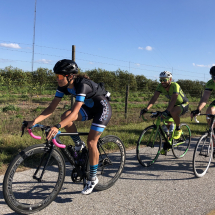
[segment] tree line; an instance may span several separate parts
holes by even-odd
[[[98,68],[98,69],[87,70],[83,72],[80,68],[79,74],[85,74],[90,77],[90,79],[97,83],[100,82],[104,82],[107,90],[117,92],[125,92],[126,85],[129,85],[129,90],[134,92],[135,91],[146,93],[153,93],[156,89],[159,83],[157,80],[148,79],[143,75],[135,75],[126,71],[119,69],[115,71],[109,71],[102,69]],[[31,72],[10,66],[0,70],[0,86],[8,87],[14,85],[17,87],[32,87],[35,85],[42,86],[46,88],[56,88],[57,83],[56,81],[56,77],[52,70],[45,68],[39,68],[35,71]],[[181,87],[185,94],[196,97],[200,97],[205,87],[206,82],[200,81],[184,80],[180,79],[177,82]]]

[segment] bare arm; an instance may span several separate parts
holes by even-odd
[[[213,91],[205,90],[203,95],[201,99],[197,108],[200,112],[202,109],[203,109],[207,102],[212,92]]]
[[[34,124],[36,124],[42,121],[50,116],[54,111],[58,105],[61,100],[61,98],[55,97],[50,104],[38,117],[34,119]]]
[[[149,102],[147,108],[149,110],[157,100],[160,94],[160,92],[156,91],[155,92],[153,96]]]

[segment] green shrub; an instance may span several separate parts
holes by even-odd
[[[2,112],[13,111],[19,111],[19,108],[13,105],[9,105],[5,107],[4,106],[2,110],[4,111]]]

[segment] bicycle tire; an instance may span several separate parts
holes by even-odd
[[[153,144],[152,140],[153,140],[156,134],[156,132],[155,134],[157,128],[155,124],[144,129],[139,138],[137,144],[136,151],[137,159],[142,166],[144,167],[148,167],[155,163],[156,160],[158,159],[162,145],[162,140],[160,132],[158,130],[156,138],[154,144]],[[150,136],[152,138],[149,140]]]
[[[94,189],[100,191],[105,190],[113,186],[118,179],[122,173],[124,168],[126,158],[126,154],[125,147],[122,141],[117,137],[112,135],[108,135],[108,136],[103,137],[98,145],[99,156],[99,160],[97,172],[97,176],[99,180],[98,184],[96,185]],[[88,161],[88,173],[89,171],[89,166],[90,166]]]
[[[212,140],[212,134],[209,135],[207,132],[206,134],[202,135],[198,141],[198,142],[195,148],[193,156],[193,169],[195,176],[199,178],[204,176],[208,170],[209,167],[212,159],[213,151],[213,144],[210,144]],[[214,138],[213,141],[214,143]]]
[[[184,157],[184,156],[187,152],[190,146],[191,140],[191,132],[189,127],[186,123],[182,123],[180,126],[181,130],[182,128],[182,133],[180,138],[178,139],[173,139],[172,144],[172,150],[173,154],[176,158],[180,158]]]
[[[52,152],[51,156],[48,162],[41,182],[33,178],[33,174],[35,173],[35,169],[38,167],[42,157],[44,155],[42,166],[47,161],[46,156],[48,156],[46,144],[36,144],[38,145],[31,146],[25,149],[14,158],[10,164],[8,168],[4,177],[3,184],[3,195],[6,202],[11,209],[18,213],[25,214],[29,214],[37,212],[43,209],[51,203],[55,199],[57,195],[60,191],[64,181],[65,175],[65,162],[63,157],[59,150],[54,148]],[[38,172],[39,173],[41,172],[41,167]],[[39,174],[36,175],[38,177]]]

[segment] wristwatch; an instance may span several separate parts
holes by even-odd
[[[61,124],[58,123],[59,124],[55,125],[53,126],[57,128],[60,130],[61,128]]]

